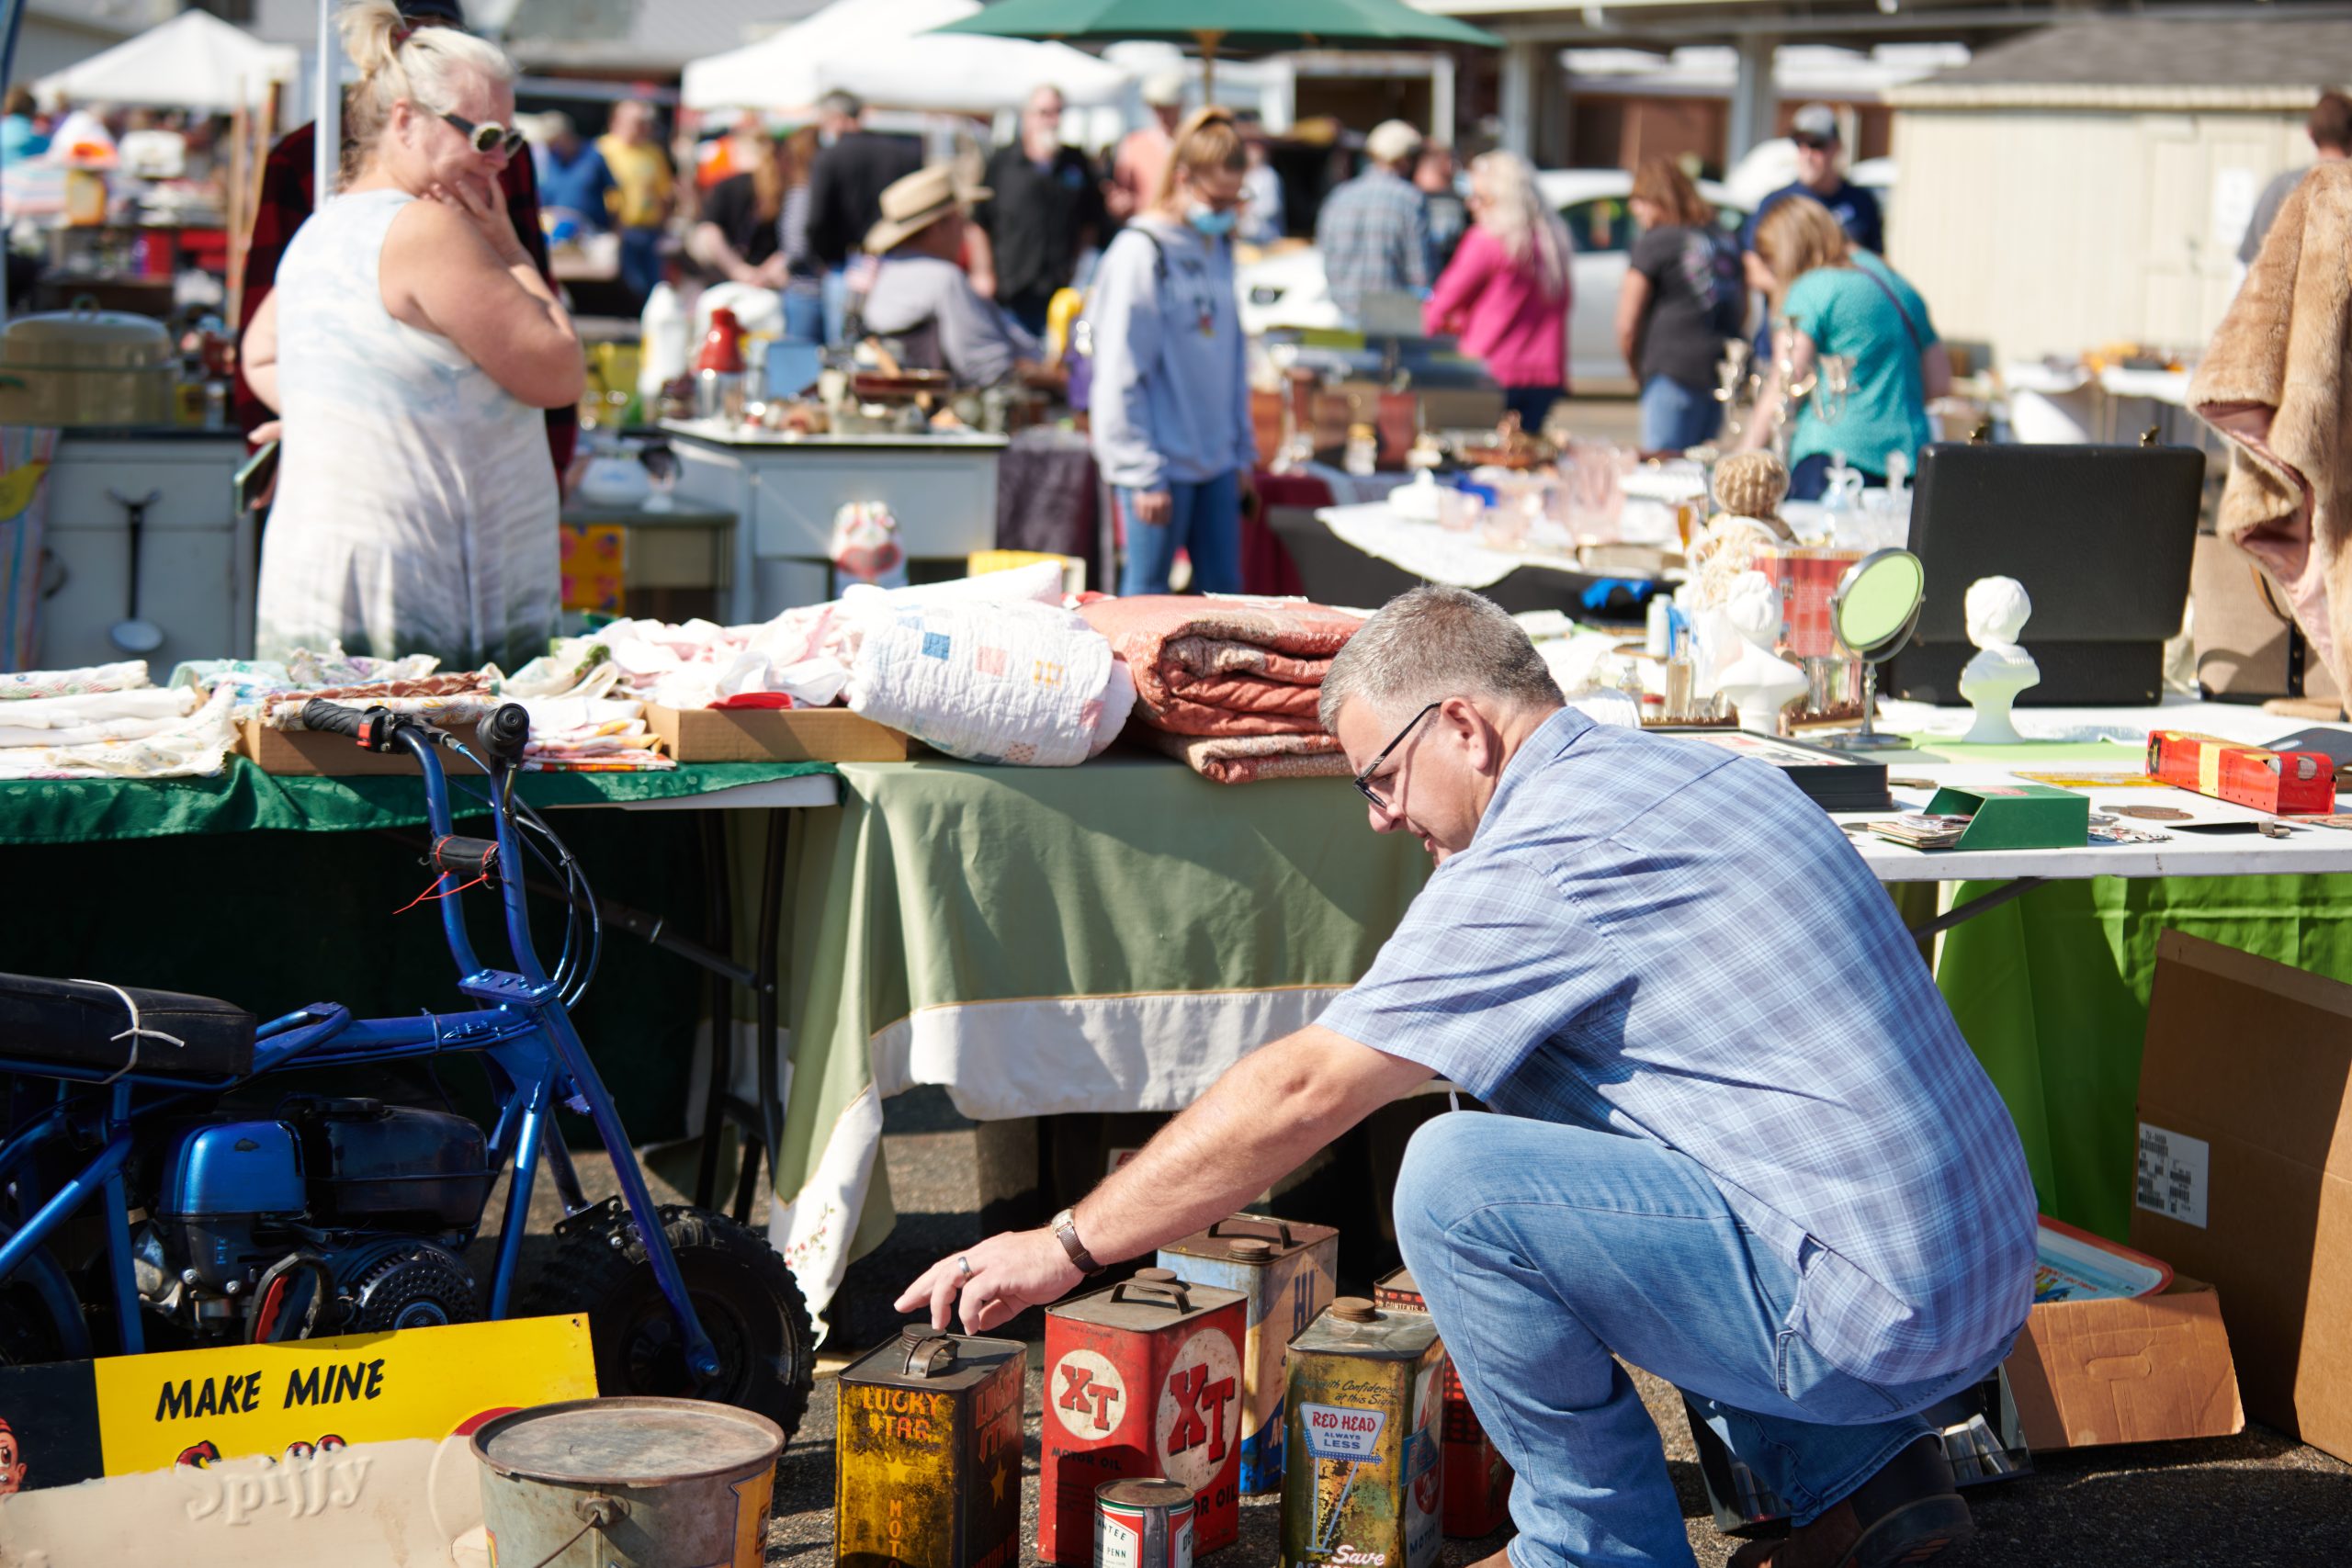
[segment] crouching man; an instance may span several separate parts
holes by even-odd
[[[1145,1254],[1236,1210],[1376,1107],[1442,1077],[1499,1111],[1439,1116],[1413,1137],[1395,1197],[1398,1238],[1482,1423],[1516,1469],[1514,1567],[1693,1562],[1659,1438],[1617,1357],[1681,1388],[1727,1447],[1794,1511],[1790,1539],[1742,1548],[1740,1567],[1917,1563],[1972,1530],[1921,1410],[1988,1374],[2026,1321],[2034,1269],[2035,1202],[2018,1137],[1885,894],[1836,825],[1771,767],[1699,743],[1596,725],[1569,709],[1519,626],[1487,600],[1456,589],[1420,588],[1384,607],[1332,662],[1320,711],[1353,764],[1374,830],[1420,838],[1438,867],[1365,977],[1310,1026],[1244,1057],[1129,1164],[1044,1230],[999,1235],[925,1271],[898,1303],[977,1332],[1068,1292],[1101,1264]]]

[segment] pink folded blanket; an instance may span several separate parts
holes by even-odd
[[[1331,659],[1363,623],[1353,615],[1306,603],[1161,595],[1099,599],[1079,611],[1110,643],[1136,678],[1138,721],[1177,735],[1212,737],[1322,735],[1317,713],[1320,684]]]

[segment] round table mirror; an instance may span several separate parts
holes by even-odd
[[[1864,663],[1861,728],[1828,742],[1838,749],[1874,750],[1905,747],[1905,739],[1874,729],[1875,667],[1894,656],[1911,637],[1924,601],[1925,569],[1919,557],[1905,549],[1886,547],[1866,556],[1845,572],[1831,598],[1831,624],[1839,641]]]

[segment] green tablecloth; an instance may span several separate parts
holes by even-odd
[[[1071,770],[987,767],[936,761],[842,765],[844,806],[793,818],[790,1079],[786,1127],[776,1159],[780,1243],[820,1313],[853,1257],[885,1233],[894,1218],[878,1155],[882,1100],[917,1082],[945,1085],[966,1112],[980,1117],[1182,1107],[1245,1051],[1311,1021],[1329,998],[1360,977],[1428,874],[1428,862],[1416,840],[1368,832],[1363,803],[1343,778],[1215,785],[1166,758],[1114,755]]]
[[[2173,928],[2335,978],[2352,980],[2352,875],[2143,879],[2103,878],[2051,883],[1955,928],[1943,937],[1936,977],[1962,1028],[2018,1122],[2044,1213],[2117,1240],[2126,1239],[2132,1200],[2138,1077],[2158,935]],[[1973,747],[1929,740],[1923,753],[1941,761],[2035,770],[2133,771],[2142,760],[2137,747],[2113,744]],[[1960,883],[1950,902],[1965,904],[1999,885]]]
[[[243,757],[232,757],[227,771],[217,777],[150,780],[0,780],[0,844],[66,843],[264,830],[345,831],[422,825],[426,819],[422,786],[414,773],[345,778],[267,774]],[[700,795],[742,784],[834,771],[830,763],[690,764],[655,773],[528,773],[516,783],[519,795],[537,808],[607,805]],[[487,806],[453,787],[453,808],[459,816],[486,813]],[[449,769],[453,784],[485,782],[461,763]]]

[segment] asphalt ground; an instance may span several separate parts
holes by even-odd
[[[2335,1559],[2352,1513],[2352,1467],[2267,1428],[2252,1426],[2234,1438],[2103,1449],[2037,1457],[2032,1473],[1968,1492],[1979,1531],[1975,1541],[1938,1560],[1963,1568],[1984,1564],[2053,1564],[2063,1568],[2150,1568],[2150,1564],[2305,1565]],[[900,1221],[881,1249],[854,1265],[830,1314],[832,1327],[808,1413],[779,1466],[766,1562],[810,1567],[831,1554],[836,1368],[896,1334],[900,1323],[890,1299],[924,1267],[982,1238],[983,1156],[975,1125],[957,1115],[940,1090],[916,1090],[886,1106],[884,1156]],[[1632,1372],[1659,1427],[1698,1564],[1717,1568],[1739,1541],[1714,1529],[1678,1394],[1637,1370]],[[1031,1345],[1024,1450],[1023,1564],[1035,1562],[1043,1323],[1034,1312],[1010,1326]],[[1242,1501],[1239,1541],[1214,1558],[1224,1564],[1272,1567],[1278,1562],[1279,1500],[1271,1496]],[[1504,1545],[1509,1530],[1485,1540],[1445,1541],[1444,1568],[1476,1562]],[[594,1156],[582,1160],[582,1180],[597,1196],[611,1190],[610,1168]],[[1369,1283],[1354,1278],[1348,1236],[1342,1235],[1342,1288]],[[553,1217],[544,1190],[533,1230],[542,1235]]]

